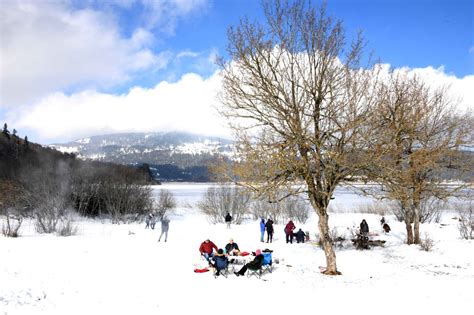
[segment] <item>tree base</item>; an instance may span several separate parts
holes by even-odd
[[[325,275],[329,275],[333,276],[338,275],[342,275],[342,273],[336,270],[337,271],[333,271],[327,270],[325,267],[324,270],[321,270],[321,273]]]

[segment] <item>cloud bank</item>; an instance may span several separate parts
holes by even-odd
[[[228,132],[215,110],[217,93],[220,85],[219,75],[217,73],[206,79],[194,74],[184,75],[180,80],[174,83],[162,82],[150,89],[135,87],[125,94],[121,95],[113,95],[90,90],[70,95],[58,93],[47,96],[34,105],[10,112],[7,116],[7,120],[11,122],[11,126],[20,131],[25,130],[32,130],[42,142],[55,142],[72,140],[93,135],[123,132],[173,131],[177,130],[212,135],[229,136]]]
[[[186,74],[178,81],[171,83],[164,81],[149,89],[138,87],[133,88],[123,95],[115,95],[88,90],[70,95],[59,93],[49,95],[31,106],[16,109],[8,112],[7,119],[17,130],[27,129],[37,134],[41,141],[49,142],[68,141],[88,136],[118,132],[179,131],[186,131],[213,135],[226,136],[230,135],[223,118],[219,117],[216,111],[218,106],[217,95],[221,85],[219,73],[217,72],[208,78],[204,78],[196,74]],[[459,78],[445,73],[442,68],[429,68],[408,69],[435,86],[450,84],[453,99],[460,99],[458,107],[461,112],[474,107],[474,75]]]

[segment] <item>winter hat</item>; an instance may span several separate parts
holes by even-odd
[[[257,255],[255,256],[261,255],[261,250],[259,249],[257,249],[255,253]]]
[[[223,249],[218,249],[218,254],[221,255],[223,254]]]

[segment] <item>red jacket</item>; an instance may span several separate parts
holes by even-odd
[[[213,248],[217,251],[218,249],[216,245],[211,241],[209,241],[209,243],[204,242],[200,244],[199,250],[201,254],[204,253],[211,254],[213,250]]]
[[[293,222],[291,221],[289,221],[284,230],[286,234],[292,234],[292,233],[295,228],[295,226]]]

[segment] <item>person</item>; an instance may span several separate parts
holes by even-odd
[[[169,223],[170,221],[168,217],[167,216],[163,216],[161,220],[161,233],[158,241],[160,242],[162,236],[165,234],[165,240],[163,241],[167,242],[168,233],[169,229]],[[154,226],[153,227],[154,229]]]
[[[303,243],[305,242],[305,238],[306,236],[305,232],[303,232],[301,228],[293,235],[297,238],[296,239],[297,243]]]
[[[261,218],[260,225],[261,239],[260,237],[261,242],[264,242],[265,226],[265,222],[264,218]]]
[[[272,219],[270,218],[269,218],[266,223],[265,226],[267,233],[267,243],[272,243],[274,230],[273,227],[273,223],[274,223]]]
[[[263,261],[264,257],[260,249],[257,249],[255,253],[255,257],[254,260],[251,261],[243,266],[238,272],[234,272],[235,275],[238,276],[244,276],[246,271],[249,269],[253,270],[257,270],[261,268]]]
[[[231,227],[231,223],[232,217],[229,212],[228,212],[225,217],[225,221],[227,225],[227,229],[230,229]]]
[[[360,224],[360,234],[363,236],[367,236],[369,232],[369,227],[365,219],[364,218]]]
[[[156,218],[154,214],[153,213],[150,219],[150,222],[149,222],[151,229],[155,230],[154,229],[156,224]]]
[[[151,221],[154,216],[155,215],[151,212],[146,216],[145,221],[146,224],[145,229],[149,228],[150,226]]]
[[[227,268],[228,264],[228,259],[225,255],[223,249],[218,249],[217,254],[210,259],[214,262],[211,262],[211,266],[215,268],[216,270],[215,276],[219,276],[222,270]]]
[[[238,256],[238,255],[240,252],[240,250],[237,243],[236,244],[232,238],[228,241],[230,242],[225,246],[225,251],[227,255],[234,256]]]
[[[286,243],[292,243],[293,237],[293,230],[296,228],[292,220],[290,220],[285,227],[284,230],[286,237]]]
[[[381,222],[380,220],[383,229],[385,233],[389,233],[391,230],[390,226],[386,223],[386,221],[384,217],[382,217]]]
[[[199,251],[202,256],[209,262],[210,262],[210,257],[211,259],[214,255],[214,250],[217,251],[218,251],[218,249],[216,245],[209,239],[207,239],[203,242],[202,242],[199,248]]]

